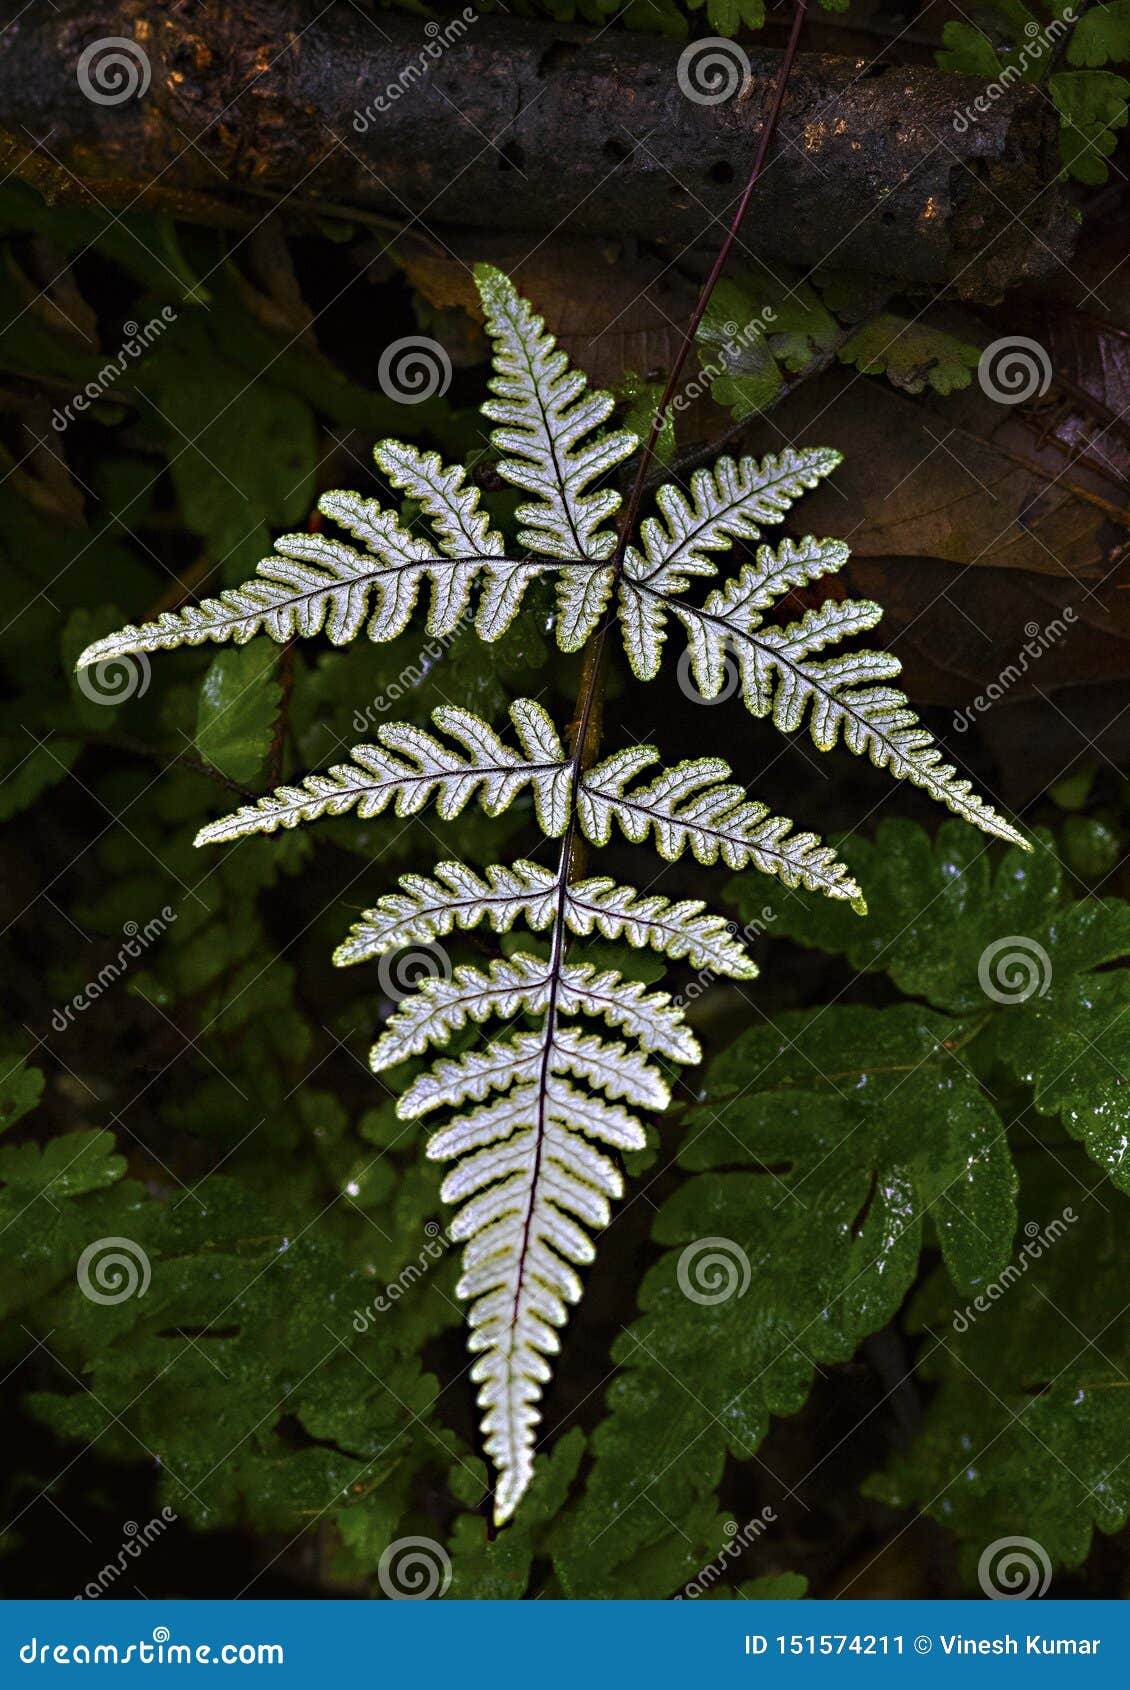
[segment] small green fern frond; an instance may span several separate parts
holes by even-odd
[[[355,746],[351,762],[305,778],[299,786],[286,785],[200,830],[197,845],[223,842],[355,811],[363,820],[379,814],[394,800],[397,816],[413,815],[434,797],[440,817],[448,821],[459,814],[472,797],[478,797],[486,814],[499,816],[526,786],[532,786],[539,825],[548,837],[558,837],[567,823],[569,783],[565,751],[549,716],[534,700],[518,699],[509,710],[523,754],[516,754],[478,716],[455,706],[435,709],[431,719],[464,749],[462,755],[418,727],[391,723],[378,730],[379,746]]]
[[[662,771],[649,785],[629,790],[629,782],[659,758],[655,747],[637,746],[611,755],[581,778],[577,811],[582,832],[595,844],[606,844],[615,821],[630,840],[641,844],[653,829],[656,847],[667,860],[675,860],[688,848],[698,861],[709,865],[721,860],[735,870],[751,863],[791,888],[801,886],[834,898],[849,899],[862,913],[865,909],[861,890],[832,850],[811,833],[791,834],[792,820],[772,815],[766,806],[749,798],[741,787],[725,784],[731,772],[728,764],[718,758],[689,759]]]

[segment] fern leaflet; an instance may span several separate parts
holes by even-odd
[[[778,876],[786,886],[804,888],[851,901],[865,914],[862,892],[832,851],[811,833],[791,835],[792,821],[771,815],[766,806],[748,798],[740,787],[725,784],[730,766],[717,758],[691,759],[663,771],[649,785],[628,790],[628,783],[658,757],[653,747],[637,746],[614,754],[584,776],[580,784],[579,821],[585,836],[597,844],[607,844],[613,820],[630,840],[641,844],[652,831],[660,856],[674,861],[687,847],[698,861],[708,865],[720,860],[735,870],[753,863],[763,872]]]
[[[454,928],[467,929],[486,920],[496,932],[508,931],[520,915],[534,932],[551,925],[560,891],[560,876],[521,859],[510,866],[491,865],[483,877],[460,862],[443,862],[436,866],[433,879],[410,874],[401,876],[402,893],[384,895],[374,909],[366,912],[334,954],[339,966],[372,959],[393,950],[446,937]],[[720,915],[704,914],[702,901],[674,902],[657,894],[643,895],[606,877],[596,877],[564,886],[564,920],[571,933],[584,937],[598,931],[605,939],[624,938],[637,949],[648,945],[675,960],[687,959],[692,966],[737,978],[753,978],[758,971]]]
[[[394,800],[397,816],[414,815],[434,796],[442,819],[453,819],[476,794],[488,815],[499,815],[525,786],[532,786],[539,825],[548,837],[557,837],[565,826],[568,785],[565,751],[548,716],[534,701],[522,699],[511,705],[511,717],[524,755],[516,755],[479,717],[457,707],[442,707],[433,713],[433,721],[464,748],[460,755],[423,730],[404,724],[388,724],[377,731],[381,747],[357,746],[351,762],[307,778],[298,786],[285,786],[199,831],[196,844],[218,843],[355,811],[362,819],[378,815]]]

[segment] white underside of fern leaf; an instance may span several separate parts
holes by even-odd
[[[466,1299],[486,1451],[496,1469],[495,1520],[509,1520],[531,1480],[543,1392],[567,1314],[624,1182],[617,1158],[645,1144],[641,1113],[666,1107],[672,1065],[695,1061],[699,1048],[674,1000],[577,954],[576,943],[599,935],[737,981],[758,971],[728,923],[696,901],[678,901],[597,875],[569,883],[573,842],[649,844],[663,857],[769,873],[789,887],[865,906],[862,892],[832,848],[752,798],[713,755],[664,766],[655,747],[631,745],[586,768],[537,701],[517,699],[506,736],[458,705],[433,712],[435,735],[413,724],[387,724],[339,765],[281,786],[202,828],[197,843],[224,843],[345,815],[415,815],[428,803],[448,822],[474,802],[492,817],[525,803],[543,839],[561,840],[556,869],[525,857],[479,870],[449,858],[428,874],[407,874],[356,922],[334,957],[343,966],[485,925],[501,935],[522,923],[533,947],[423,983],[389,1017],[370,1054],[377,1071],[412,1064],[397,1107],[405,1120],[443,1112],[426,1154],[450,1165],[441,1194],[458,1207],[452,1232],[466,1244],[459,1295]],[[838,743],[923,790],[985,832],[1026,844],[945,759],[892,681],[900,666],[890,654],[844,647],[879,621],[878,605],[831,598],[786,625],[772,617],[782,598],[842,569],[849,553],[842,540],[786,537],[775,547],[753,544],[841,462],[833,449],[790,446],[761,460],[723,457],[681,486],[661,485],[637,535],[619,538],[611,524],[621,496],[605,482],[640,444],[632,432],[610,426],[616,402],[576,372],[534,311],[500,272],[482,265],[475,273],[495,354],[488,416],[500,475],[522,493],[516,546],[493,529],[465,468],[397,440],[380,442],[374,456],[395,508],[346,490],[324,494],[319,509],[339,533],[283,535],[246,584],[93,642],[79,667],[146,650],[268,637],[391,640],[406,630],[423,597],[431,635],[496,640],[510,625],[539,576],[554,582],[558,647],[576,652],[614,614],[631,668],[642,682],[658,676],[671,637],[684,640],[694,684],[705,699],[717,698],[735,664],[747,710],[827,751]],[[720,578],[719,554],[744,545],[748,559]]]
[[[539,1031],[501,1039],[457,1061],[443,1059],[409,1087],[400,1110],[409,1119],[438,1107],[491,1098],[482,1108],[458,1114],[428,1142],[428,1157],[456,1162],[440,1190],[445,1200],[461,1204],[450,1231],[466,1245],[458,1294],[470,1301],[470,1348],[477,1357],[471,1375],[478,1384],[486,1450],[498,1472],[493,1514],[500,1525],[511,1516],[529,1482],[540,1415],[539,1403],[569,1306],[579,1300],[582,1286],[576,1269],[588,1266],[595,1254],[590,1232],[604,1227],[623,1188],[620,1170],[600,1146],[616,1151],[639,1149],[647,1142],[641,1120],[618,1099],[645,1110],[665,1107],[669,1090],[659,1068],[637,1050],[561,1023],[556,1009],[545,1012]]]

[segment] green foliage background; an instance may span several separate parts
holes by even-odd
[[[548,599],[535,595],[503,642],[485,649],[469,634],[436,655],[417,628],[387,647],[198,649],[110,675],[94,698],[73,677],[73,656],[99,633],[247,576],[277,530],[302,526],[325,486],[376,491],[367,448],[389,430],[475,463],[493,516],[506,525],[514,500],[497,489],[477,411],[483,368],[458,369],[450,393],[407,410],[380,395],[374,369],[387,341],[416,329],[411,296],[365,230],[333,221],[291,243],[295,283],[318,320],[315,341],[290,295],[264,285],[244,242],[154,216],[53,210],[12,181],[0,190],[4,769],[0,1193],[6,1431],[21,1457],[5,1478],[3,1556],[10,1591],[70,1595],[118,1551],[126,1524],[171,1508],[177,1523],[114,1593],[375,1594],[386,1546],[417,1533],[447,1546],[454,1596],[672,1596],[710,1565],[710,1596],[966,1594],[985,1546],[1012,1533],[1038,1538],[1057,1565],[1055,1594],[1118,1592],[1130,1495],[1126,1228],[1130,908],[1118,898],[1126,798],[1109,771],[1048,796],[1036,854],[1007,853],[953,822],[924,829],[917,797],[843,757],[828,772],[753,735],[740,704],[696,712],[672,682],[611,690],[610,728],[639,738],[658,720],[695,752],[707,736],[742,776],[772,761],[761,796],[845,827],[880,802],[887,817],[842,845],[873,911],[866,919],[742,875],[729,888],[735,920],[752,928],[763,976],[749,988],[679,980],[711,1057],[630,1168],[630,1198],[603,1242],[546,1406],[547,1455],[515,1526],[490,1537],[451,1252],[437,1244],[439,1175],[363,1060],[389,999],[386,981],[331,970],[330,954],[363,903],[451,848],[435,819],[351,821],[205,855],[190,844],[197,827],[282,772],[323,767],[377,724],[457,701],[496,721],[517,692],[572,699],[576,667],[545,639]],[[152,1265],[146,1295],[100,1306],[77,1286],[81,1252],[107,1237],[134,1240]],[[683,1250],[711,1236],[737,1243],[751,1267],[743,1294],[704,1306],[682,1292]],[[1051,959],[1046,988],[1012,1003],[988,997],[978,973],[987,947],[1019,933]],[[477,865],[531,836],[518,807],[499,822],[463,816],[456,850]],[[110,385],[97,376],[129,330],[166,312],[165,328]],[[777,1522],[737,1555],[732,1532],[769,1506]],[[761,9],[711,3],[709,24],[725,32]],[[972,1302],[1021,1261],[1006,1296],[969,1320]],[[659,889],[699,896],[706,876],[680,866]],[[801,357],[820,336],[822,304],[792,331]],[[1023,1245],[1070,1210],[1064,1234],[1038,1256]],[[56,421],[88,381],[103,393],[83,415]]]

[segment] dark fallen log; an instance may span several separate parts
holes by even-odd
[[[318,199],[387,215],[429,232],[453,226],[635,236],[671,247],[713,246],[747,172],[779,55],[755,50],[736,97],[704,105],[679,88],[679,44],[609,30],[594,41],[578,30],[476,17],[472,8],[436,23],[385,11],[370,19],[345,0],[321,11],[317,0],[211,0],[207,8],[125,0],[115,7],[74,0],[16,10],[0,40],[0,113],[6,162],[54,198],[75,201],[88,191],[109,206],[148,205],[219,223],[262,211],[264,192],[295,207]],[[1074,229],[1066,190],[1054,182],[1056,118],[1043,96],[1021,85],[989,101],[981,84],[928,69],[802,55],[792,75],[773,158],[742,236],[745,247],[769,261],[862,270],[983,298],[1052,273],[1070,256]],[[980,96],[985,113],[954,122]],[[698,79],[728,73],[699,60]],[[112,35],[126,40],[116,49],[91,50]]]

